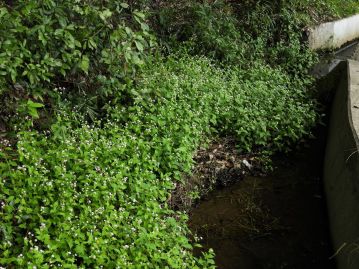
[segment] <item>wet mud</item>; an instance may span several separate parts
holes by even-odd
[[[325,148],[325,129],[317,133],[318,138],[310,141],[288,154],[277,155],[274,159],[274,170],[270,175],[258,177],[247,176],[231,186],[218,189],[210,193],[191,211],[189,225],[192,231],[202,238],[200,243],[203,245],[203,249],[195,249],[199,253],[203,250],[212,248],[216,255],[216,263],[219,269],[313,269],[323,268],[328,269],[335,268],[335,259],[331,258],[334,252],[331,247],[325,201],[322,184],[322,171]]]

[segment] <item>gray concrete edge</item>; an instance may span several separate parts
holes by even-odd
[[[350,17],[335,21],[331,22],[324,23],[314,27],[308,29],[307,32],[308,38],[309,48],[313,50],[324,49],[332,49],[339,48],[345,44],[349,42],[359,38],[359,14]]]
[[[347,61],[338,65],[335,71],[340,71],[340,77],[339,84],[336,91],[332,106],[324,167],[324,184],[327,201],[330,227],[335,255],[339,269],[359,269],[359,136],[358,138],[359,127],[359,62],[353,61]]]

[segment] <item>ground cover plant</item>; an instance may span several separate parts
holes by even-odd
[[[213,262],[211,252],[203,258],[192,257],[184,215],[171,211],[166,204],[170,191],[183,172],[191,172],[193,154],[205,135],[221,130],[235,133],[243,150],[250,150],[250,146],[271,144],[275,147],[282,147],[284,141],[295,140],[304,135],[308,126],[313,124],[315,115],[312,105],[301,93],[289,88],[291,84],[287,77],[277,70],[262,65],[245,72],[220,70],[203,58],[184,57],[157,61],[144,72],[137,88],[141,92],[134,104],[126,109],[114,106],[110,121],[103,128],[84,125],[79,128],[71,128],[72,121],[65,116],[52,126],[52,134],[48,136],[34,132],[21,132],[17,146],[18,161],[8,159],[1,164],[3,179],[1,183],[1,256],[0,263],[4,265],[22,266],[82,268],[102,266],[106,268],[166,268],[210,268]]]
[[[314,1],[310,1],[304,0],[306,1],[293,1],[293,4],[298,7],[298,9],[303,15],[308,17],[308,20],[311,20],[313,24],[316,23],[335,19],[342,18],[357,14],[359,11],[359,5],[358,1],[354,0],[343,1],[337,0],[332,0],[322,1],[318,0]]]
[[[259,2],[245,15],[264,24],[262,30],[251,25],[244,25],[234,4],[229,2],[186,2],[183,8],[171,10],[173,2],[143,1],[139,4],[110,1],[7,1],[0,9],[0,74],[1,98],[6,101],[0,112],[9,139],[0,139],[0,267],[12,268],[214,268],[213,252],[204,253],[199,257],[193,256],[192,249],[194,244],[186,224],[186,214],[173,211],[168,204],[171,192],[181,181],[183,174],[192,172],[195,150],[214,135],[229,134],[236,138],[238,150],[245,152],[260,148],[272,153],[278,150],[288,150],[290,145],[309,133],[317,118],[316,104],[309,91],[313,81],[307,72],[316,57],[301,44],[299,28],[293,25],[304,20],[284,8],[277,17],[263,16],[271,7]],[[173,15],[188,19],[176,24]],[[196,25],[193,29],[188,26],[188,21]]]

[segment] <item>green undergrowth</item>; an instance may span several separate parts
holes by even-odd
[[[261,62],[272,67],[279,67],[291,77],[296,76],[303,80],[307,80],[309,67],[316,61],[316,55],[308,50],[302,39],[302,31],[310,19],[298,11],[298,6],[284,5],[278,6],[270,1],[241,1],[237,2],[225,1],[205,1],[201,3],[194,1],[183,0],[179,2],[170,0],[164,6],[160,6],[158,11],[159,15],[155,18],[153,24],[159,27],[157,35],[160,42],[168,53],[186,48],[187,52],[193,55],[203,55],[215,60],[216,64],[222,66],[246,69],[251,68],[253,62]]]
[[[0,268],[214,268],[213,251],[195,257],[192,250],[196,243],[186,226],[187,216],[184,212],[175,212],[168,204],[171,192],[194,167],[193,157],[197,149],[214,136],[229,135],[235,137],[240,152],[261,151],[268,153],[290,150],[291,145],[309,134],[318,117],[316,103],[311,97],[313,80],[307,72],[317,58],[301,41],[301,28],[307,20],[297,5],[276,7],[270,1],[154,1],[123,2],[111,1],[48,1],[8,1],[0,7],[0,96],[4,103],[0,110],[0,129],[5,125],[10,142],[0,137]]]
[[[108,100],[117,100],[122,103],[126,98],[126,86],[145,63],[146,57],[151,51],[155,45],[154,37],[150,32],[146,20],[145,12],[139,11],[134,4],[130,7],[127,3],[119,1],[73,1],[69,0],[61,1],[54,1],[20,0],[0,2],[0,97],[4,105],[0,107],[0,124],[6,125],[7,131],[13,131],[13,126],[21,123],[21,119],[27,116],[44,119],[48,114],[51,119],[51,115],[57,108],[57,93],[60,89],[65,95],[66,99],[71,101],[77,113],[85,115],[89,120],[99,119],[104,113]],[[37,126],[48,128],[48,123],[44,121],[37,121]]]
[[[312,1],[306,0],[304,1],[294,1],[295,5],[296,5],[312,19],[313,23],[315,23],[332,20],[333,19],[342,18],[357,14],[359,13],[359,2],[356,0],[348,0],[344,1],[340,0],[332,0],[322,1],[318,0]]]
[[[249,70],[220,70],[205,58],[171,57],[166,60],[154,61],[143,73],[137,87],[134,105],[127,108],[113,107],[111,120],[102,127],[83,125],[75,129],[70,116],[58,115],[58,122],[52,126],[50,135],[36,132],[20,132],[16,158],[8,158],[1,163],[0,228],[1,246],[0,264],[9,268],[27,267],[48,268],[52,267],[81,268],[213,268],[212,253],[206,253],[200,258],[195,258],[192,254],[184,215],[169,209],[166,203],[176,181],[180,180],[182,172],[189,173],[193,165],[192,156],[204,138],[219,131],[234,133],[238,140],[238,146],[244,150],[250,150],[253,145],[269,145],[273,148],[282,148],[286,142],[298,140],[315,121],[314,103],[309,102],[298,85],[280,71],[261,65]]]

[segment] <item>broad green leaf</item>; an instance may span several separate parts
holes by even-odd
[[[79,66],[81,69],[82,70],[87,74],[88,74],[89,67],[90,61],[87,55],[83,55],[80,63]]]
[[[44,107],[44,104],[35,102],[31,101],[33,100],[28,100],[27,103],[28,108],[40,108]]]
[[[99,13],[100,18],[104,21],[107,21],[105,20],[112,16],[112,12],[108,9],[107,9],[103,10],[103,11]]]
[[[135,16],[141,18],[141,19],[145,19],[145,14],[141,12],[137,11],[135,11],[134,14]]]
[[[36,119],[40,118],[39,117],[38,113],[36,108],[30,108],[32,107],[28,108],[28,114],[32,117]]]
[[[137,48],[140,52],[143,52],[144,48],[141,42],[140,42],[136,40],[135,39],[135,44]]]

